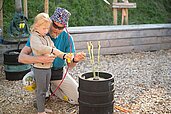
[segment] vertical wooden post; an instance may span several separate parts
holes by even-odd
[[[49,0],[45,0],[44,7],[44,11],[45,13],[49,13]]]
[[[15,6],[16,10],[15,8],[16,12],[21,13],[22,11],[22,1],[20,0],[15,0]]]
[[[114,16],[113,20],[114,19],[113,23],[115,24],[113,25],[117,25],[117,8],[113,8],[113,18]],[[117,0],[113,0],[113,3],[117,3],[119,1]]]
[[[124,24],[128,25],[128,8],[136,8],[136,3],[129,3],[129,1],[127,0],[122,0],[122,2],[121,3],[117,3],[117,0],[114,0],[113,3],[113,7],[112,5],[113,10],[114,20],[114,24],[117,25],[117,9],[121,9],[122,13],[122,16],[121,25],[126,25]]]
[[[122,10],[122,14],[121,25],[124,25],[125,21],[126,12],[125,8],[120,9]]]
[[[125,22],[126,25],[128,25],[128,9],[125,9],[126,13]]]
[[[3,0],[0,0],[0,9],[1,7],[0,12],[0,27],[2,30],[2,36],[3,34]]]
[[[28,17],[28,11],[27,0],[24,0],[24,13],[25,17],[29,18]]]
[[[128,25],[128,8],[122,8],[122,16],[121,25]],[[129,3],[128,0],[124,0],[124,3]]]
[[[126,14],[125,19],[125,24],[128,25],[128,8],[125,9]],[[124,3],[129,3],[128,0],[124,0]]]

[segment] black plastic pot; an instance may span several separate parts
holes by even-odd
[[[11,81],[16,80],[22,80],[22,79],[26,73],[27,74],[30,70],[31,72],[31,65],[19,63],[18,61],[18,57],[21,51],[21,49],[17,49],[13,50],[9,50],[7,51],[3,54],[4,56],[4,69],[6,77],[6,79]]]
[[[113,114],[114,94],[114,78],[111,74],[103,72],[99,72],[99,77],[103,79],[96,80],[90,79],[93,78],[93,73],[91,72],[88,73],[86,73],[79,77],[79,89],[78,87],[79,95],[79,114]],[[98,75],[97,71],[96,74],[97,75]]]
[[[18,80],[22,80],[25,74],[27,74],[30,70],[31,72],[31,65],[27,65],[26,64],[22,65],[4,65],[5,75],[6,75],[6,79],[10,81]]]
[[[22,49],[16,49],[14,50],[9,50],[5,52],[4,52],[3,56],[4,54],[4,64],[7,65],[19,65],[23,64],[18,62],[18,57],[21,50]]]

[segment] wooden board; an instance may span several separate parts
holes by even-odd
[[[29,18],[28,17],[28,11],[27,4],[27,0],[24,0],[24,13],[25,17]]]
[[[134,38],[152,37],[168,36],[171,36],[171,29],[152,29],[150,30],[139,30],[135,31],[135,30],[130,31],[128,30],[108,32],[103,32],[93,33],[77,34],[72,34],[72,35],[74,39],[74,41],[92,41],[103,40],[120,39],[131,38],[129,39]]]
[[[126,39],[119,39],[111,40],[113,39],[109,40],[100,40],[101,44],[102,49],[104,46],[104,48],[117,47],[132,46],[145,45],[156,44],[167,43],[171,43],[171,37],[169,36],[165,37],[152,37],[142,38]],[[75,45],[77,49],[86,49],[87,47],[87,42],[89,41],[84,41],[80,42],[75,42]],[[96,41],[92,41],[92,43],[94,46],[94,48],[97,48],[98,46],[97,44],[98,40]]]
[[[142,45],[132,46],[116,47],[105,48],[101,48],[101,55],[112,54],[119,54],[123,53],[138,52],[151,51],[160,50],[167,49],[171,49],[171,43],[163,43],[161,44],[156,44]],[[87,53],[88,53],[87,49],[77,49],[77,52],[79,52],[83,51]],[[97,55],[97,49],[94,49],[94,55]]]
[[[44,7],[44,11],[45,13],[49,13],[49,0],[45,0]]]
[[[136,3],[113,3],[112,8],[118,8],[116,9],[121,8],[136,8]]]

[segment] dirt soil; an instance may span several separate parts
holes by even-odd
[[[123,114],[127,111],[133,114],[171,114],[171,50],[163,50],[159,51],[150,52],[132,53],[116,55],[109,55],[101,56],[101,61],[99,65],[95,70],[112,73],[114,77],[114,90],[115,88],[114,95],[114,114]],[[5,79],[5,75],[2,73],[0,76],[0,114],[36,114],[36,110],[33,106],[34,100],[35,102],[35,97],[34,93],[28,92],[22,89],[22,80],[16,81],[9,81]],[[46,103],[46,107],[52,109],[54,112],[54,114],[78,114],[78,105],[72,105],[57,98],[54,98]],[[69,71],[72,76],[78,81],[78,77],[84,73],[92,71],[92,67],[90,63],[89,57],[87,57],[85,61],[79,63],[73,70]],[[97,59],[95,57],[95,62]]]

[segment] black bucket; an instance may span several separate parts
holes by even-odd
[[[3,56],[4,54],[4,59],[3,63],[6,65],[18,65],[23,64],[18,62],[18,57],[21,50],[22,49],[16,49],[14,50],[9,50],[5,52],[4,52]]]
[[[3,55],[4,55],[4,68],[6,79],[11,81],[16,80],[22,80],[22,79],[26,73],[27,74],[30,70],[31,72],[31,65],[19,63],[18,61],[18,57],[21,50],[22,49],[17,49],[15,50],[10,50],[6,51]]]
[[[113,114],[114,94],[114,78],[111,74],[103,72],[95,72],[96,76],[99,75],[100,79],[98,80],[93,80],[93,73],[91,72],[83,74],[79,78],[79,89],[78,87],[79,95],[79,114]]]
[[[22,65],[4,65],[5,75],[7,80],[11,81],[18,80],[22,80],[25,75],[26,74],[31,71],[31,65],[24,64]]]

